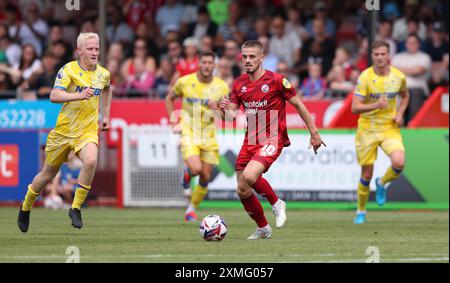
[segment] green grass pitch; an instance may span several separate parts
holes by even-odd
[[[17,208],[0,208],[0,262],[58,262],[63,263],[67,260],[66,249],[70,246],[78,246],[80,253],[80,262],[183,262],[206,263],[223,262],[237,262],[241,263],[260,262],[276,263],[289,262],[367,262],[366,249],[370,246],[378,246],[381,262],[449,262],[449,211],[377,211],[369,212],[366,225],[355,225],[351,222],[354,216],[354,211],[334,211],[293,209],[287,210],[288,220],[286,226],[281,229],[274,229],[272,239],[253,241],[246,240],[256,227],[242,209],[232,208],[206,208],[199,211],[201,217],[213,213],[222,216],[228,224],[228,234],[222,242],[207,242],[201,239],[198,230],[198,223],[186,223],[182,221],[183,209],[139,209],[87,208],[83,210],[84,227],[80,230],[72,228],[66,210],[51,210],[36,208],[32,211],[30,228],[27,234],[20,233],[16,223],[17,217]],[[274,227],[274,218],[270,210],[265,210],[270,224]]]

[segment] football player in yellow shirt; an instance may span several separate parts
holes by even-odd
[[[79,55],[79,60],[69,62],[59,70],[50,98],[53,103],[63,103],[62,107],[58,116],[56,126],[48,135],[45,151],[46,153],[45,162],[40,173],[35,176],[19,209],[18,226],[23,233],[28,232],[30,212],[35,201],[46,185],[55,177],[63,163],[67,161],[68,154],[73,150],[83,163],[79,177],[72,206],[69,212],[69,216],[72,221],[72,227],[80,229],[83,225],[80,208],[90,191],[96,168],[98,151],[98,117],[100,98],[102,96],[103,115],[102,120],[102,130],[108,130],[110,126],[110,108],[112,95],[110,85],[110,72],[98,64],[99,54],[99,36],[95,33],[81,33],[77,39],[77,51]]]
[[[360,180],[358,184],[357,197],[358,207],[354,223],[359,224],[365,223],[366,209],[370,189],[369,184],[373,174],[374,164],[377,157],[377,150],[379,146],[388,155],[391,161],[391,165],[383,176],[375,179],[376,189],[376,201],[381,206],[386,202],[386,184],[396,179],[404,168],[405,160],[405,151],[399,127],[403,124],[403,116],[409,100],[405,75],[397,69],[389,65],[390,58],[389,53],[389,45],[382,41],[377,41],[372,45],[371,56],[374,64],[360,74],[354,93],[352,104],[352,113],[361,114],[358,123],[358,127],[355,140],[356,152],[359,165],[362,167]],[[397,110],[397,96],[402,98]]]
[[[200,53],[199,62],[199,68],[197,72],[182,77],[178,79],[166,97],[166,107],[174,132],[181,132],[181,148],[183,159],[186,165],[182,177],[182,184],[185,195],[191,197],[190,204],[185,213],[185,221],[194,221],[198,219],[195,211],[207,193],[210,177],[213,167],[219,163],[219,147],[216,139],[214,118],[221,118],[217,111],[219,101],[229,93],[228,85],[224,81],[212,75],[215,67],[215,54],[211,52]],[[180,124],[174,117],[174,99],[178,97],[182,98],[181,120]],[[191,195],[190,182],[192,177],[199,175],[199,181]]]

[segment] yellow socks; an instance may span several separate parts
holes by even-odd
[[[203,186],[199,184],[197,184],[194,191],[193,191],[191,199],[191,204],[197,209],[203,199],[206,195],[208,190],[208,187],[207,186]]]
[[[366,206],[369,196],[370,186],[369,188],[370,181],[365,180],[361,178],[358,184],[357,196],[358,210],[360,212],[366,211]]]
[[[31,211],[33,205],[36,199],[38,198],[39,194],[40,193],[35,193],[32,189],[31,185],[32,184],[28,185],[28,190],[24,200],[22,204],[22,211]]]
[[[75,196],[73,201],[72,208],[73,209],[75,208],[80,209],[87,196],[88,193],[91,188],[91,186],[88,186],[77,183],[76,188]]]
[[[390,182],[397,178],[400,174],[402,170],[403,169],[397,169],[391,166],[390,166],[380,180],[382,185],[386,185],[385,184]]]

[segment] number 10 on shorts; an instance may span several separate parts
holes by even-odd
[[[263,156],[269,156],[273,155],[276,151],[277,150],[276,146],[269,144],[265,144],[260,150],[260,155]]]

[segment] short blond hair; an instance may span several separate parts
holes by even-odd
[[[99,35],[96,33],[89,32],[87,33],[80,33],[77,39],[77,48],[81,48],[82,44],[86,42],[87,40],[96,38],[95,39],[99,40]]]

